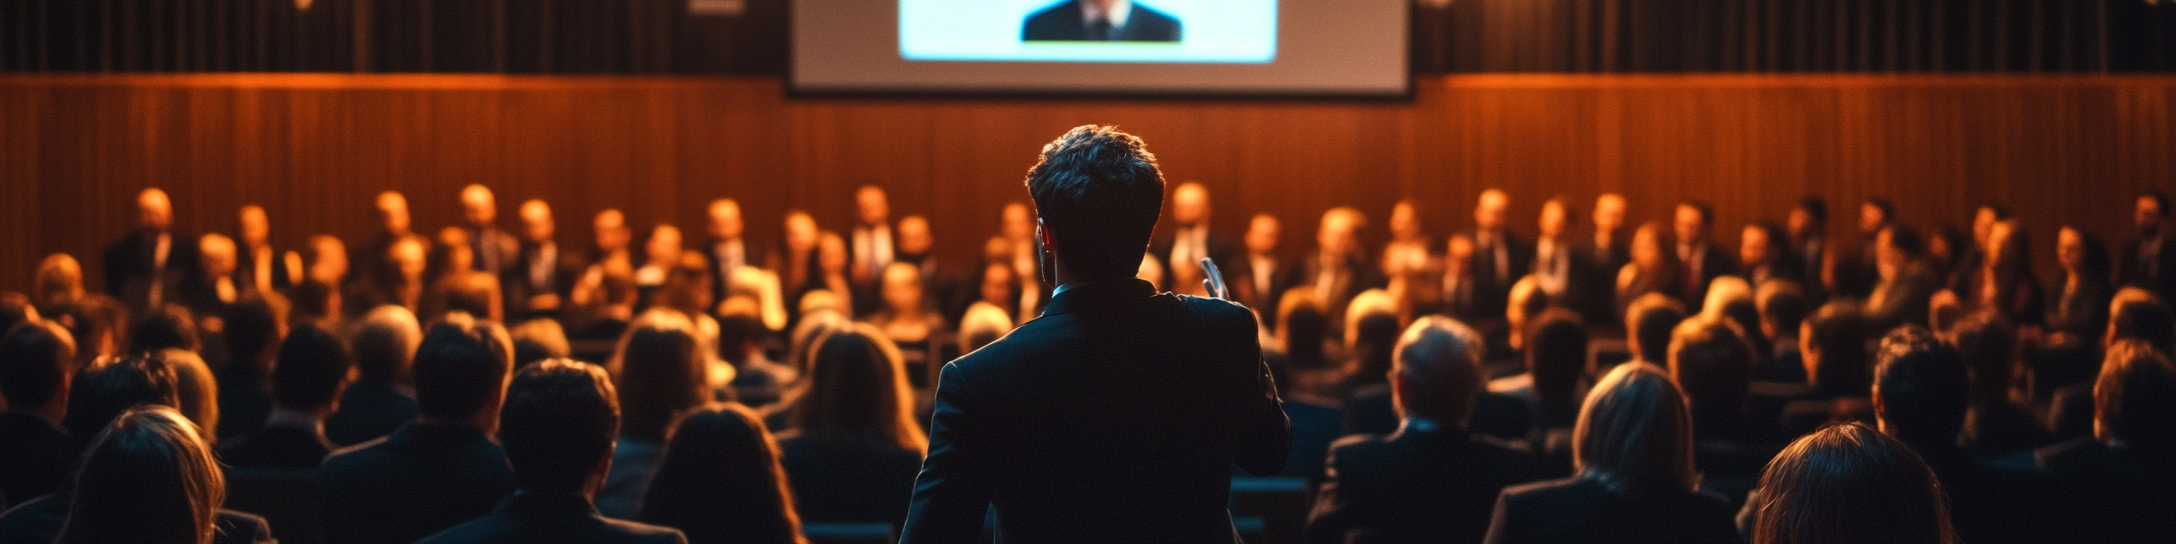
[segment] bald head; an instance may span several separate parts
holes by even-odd
[[[377,196],[375,205],[377,214],[385,233],[390,236],[400,236],[410,234],[411,220],[408,203],[403,194],[396,191],[384,191]]]
[[[139,193],[137,200],[137,207],[139,214],[139,226],[144,228],[163,232],[170,229],[172,225],[172,206],[170,198],[166,192],[157,188],[146,188]]]
[[[1210,214],[1209,194],[1205,186],[1197,182],[1190,181],[1178,185],[1173,191],[1171,203],[1173,221],[1182,228],[1192,228],[1207,220]]]
[[[495,197],[490,189],[480,184],[472,184],[463,188],[460,194],[460,198],[466,221],[473,227],[481,228],[490,226],[496,220],[496,210]]]
[[[744,224],[740,205],[734,199],[719,199],[711,202],[707,208],[708,230],[710,236],[722,240],[739,240],[744,234]]]
[[[1477,229],[1492,231],[1505,227],[1507,211],[1509,203],[1508,194],[1499,189],[1490,188],[1484,191],[1479,196],[1474,212],[1474,219]]]
[[[555,232],[555,226],[549,205],[541,199],[531,199],[523,202],[518,211],[522,227],[522,237],[529,242],[540,243],[551,240]]]

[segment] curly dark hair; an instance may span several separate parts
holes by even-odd
[[[1085,125],[1076,127],[1043,148],[1039,162],[1029,170],[1026,183],[1044,228],[1048,230],[1068,271],[1087,280],[1134,276],[1163,205],[1164,181],[1153,156],[1139,138],[1109,126]]]

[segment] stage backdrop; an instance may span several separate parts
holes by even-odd
[[[409,194],[419,232],[457,221],[456,192],[465,183],[486,183],[500,195],[502,223],[511,228],[518,201],[544,197],[558,213],[562,243],[586,248],[590,213],[620,207],[642,228],[666,220],[699,232],[704,204],[715,197],[737,197],[747,211],[750,235],[770,246],[784,209],[806,208],[827,228],[845,229],[855,186],[875,183],[891,191],[895,213],[930,216],[945,257],[968,260],[997,229],[1000,205],[1027,198],[1020,181],[1042,145],[1075,124],[1112,123],[1146,139],[1171,181],[1200,180],[1213,190],[1214,226],[1234,237],[1256,211],[1285,219],[1284,250],[1294,254],[1310,246],[1318,213],[1333,205],[1353,205],[1371,214],[1370,245],[1380,244],[1386,210],[1400,197],[1416,198],[1433,233],[1468,228],[1475,193],[1498,186],[1512,194],[1515,226],[1530,234],[1540,200],[1560,193],[1588,208],[1595,193],[1615,190],[1631,197],[1633,220],[1663,219],[1678,198],[1704,198],[1718,209],[1718,238],[1734,244],[1738,224],[1759,218],[1781,218],[1797,198],[1810,193],[1829,198],[1839,236],[1852,227],[1858,200],[1878,194],[1896,200],[1907,223],[1929,227],[1964,224],[1976,202],[2006,202],[2028,225],[2042,278],[2050,278],[2055,228],[2076,223],[2114,244],[2128,236],[2131,194],[2176,183],[2176,76],[1631,76],[1489,75],[1422,78],[1411,102],[786,98],[777,78],[553,77],[350,75],[0,75],[0,290],[26,290],[37,259],[67,251],[85,260],[89,285],[99,285],[97,252],[133,225],[132,193],[148,185],[172,192],[180,230],[231,232],[237,206],[258,202],[270,210],[277,244],[288,248],[319,232],[357,241],[372,229],[371,195],[390,188]]]

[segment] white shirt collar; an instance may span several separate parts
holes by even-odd
[[[1113,28],[1123,28],[1131,15],[1131,0],[1119,0],[1111,8],[1107,18],[1102,16],[1092,2],[1084,1],[1080,2],[1084,22],[1092,22],[1099,19],[1107,19]]]

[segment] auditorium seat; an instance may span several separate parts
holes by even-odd
[[[254,468],[234,467],[225,472],[227,487],[225,508],[264,516],[278,542],[293,544],[313,544],[325,541],[322,530],[315,468]]]

